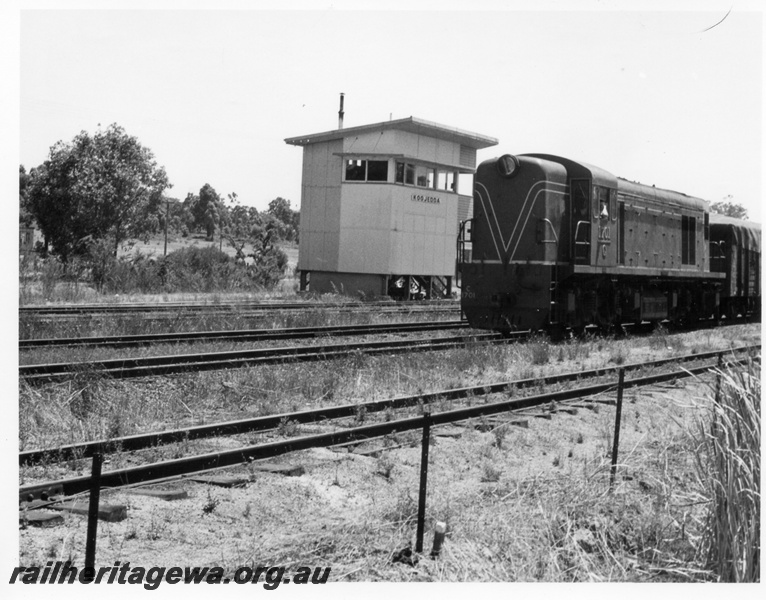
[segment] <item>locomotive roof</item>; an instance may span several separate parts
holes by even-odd
[[[731,229],[734,239],[734,243],[741,247],[760,252],[761,248],[761,225],[750,221],[733,218],[715,213],[710,213],[710,220],[711,230],[715,227],[727,227]]]
[[[581,178],[588,175],[594,184],[613,188],[616,184],[616,177],[604,169],[579,161],[577,161],[554,155],[539,153],[527,153],[519,156],[531,157],[562,165],[567,171],[568,178]]]
[[[652,200],[661,204],[703,212],[708,210],[708,203],[701,199],[689,196],[685,194],[629,181],[623,178],[616,177],[605,169],[583,162],[548,154],[533,153],[521,155],[545,160],[563,165],[567,170],[569,178],[578,178],[588,174],[594,184],[612,188],[617,187],[621,192]]]
[[[692,210],[707,212],[709,203],[705,200],[674,191],[629,181],[622,178],[618,178],[618,186],[620,191],[626,193],[650,198],[662,204],[669,205]]]

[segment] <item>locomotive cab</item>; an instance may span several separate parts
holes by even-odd
[[[532,156],[507,156],[485,161],[478,167],[474,182],[474,218],[471,224],[471,253],[460,252],[461,294],[463,312],[472,326],[503,331],[538,329],[546,326],[556,308],[552,303],[552,287],[555,283],[555,271],[563,248],[567,248],[571,237],[566,210],[567,180],[564,166]]]

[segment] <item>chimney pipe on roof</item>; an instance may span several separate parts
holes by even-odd
[[[338,115],[338,129],[343,129],[344,109],[343,111],[344,105],[344,93],[340,93],[340,109]]]

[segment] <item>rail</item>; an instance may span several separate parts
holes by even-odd
[[[526,334],[520,334],[514,338],[505,338],[496,333],[483,333],[439,338],[426,338],[369,342],[318,345],[199,353],[177,354],[148,357],[111,359],[96,361],[65,363],[19,365],[19,377],[30,383],[35,383],[65,380],[81,374],[92,376],[105,376],[121,379],[174,374],[192,371],[216,370],[279,362],[314,361],[345,357],[354,351],[372,355],[385,353],[442,350],[473,343],[505,343]]]
[[[211,453],[112,471],[101,474],[103,487],[119,487],[194,473],[274,457],[294,451],[340,444],[422,428],[423,416],[391,421],[220,452]],[[292,413],[196,428],[121,438],[122,449],[133,449],[159,443],[251,431],[276,427],[287,418],[299,423],[353,416],[362,408],[369,412],[420,405],[426,406],[435,401],[468,397],[472,395],[505,392],[523,382],[504,382],[495,384],[396,398],[388,400]],[[597,395],[614,389],[615,381],[602,383],[450,410],[431,414],[431,425],[446,424],[477,417],[530,408],[551,403]],[[522,383],[570,381],[593,374],[603,374],[681,361],[718,359],[728,353],[760,351],[761,344],[722,351],[689,355],[657,361],[548,377],[540,380],[526,380]],[[37,499],[55,489],[62,495],[73,495],[89,490],[90,477],[83,476],[68,479],[20,486],[20,500]],[[81,457],[116,449],[115,439],[61,448],[20,453],[20,464],[28,464],[47,458],[82,452]],[[625,380],[626,387],[637,387],[686,377],[708,371],[716,367],[717,363]]]
[[[257,341],[293,339],[320,337],[445,330],[468,328],[467,322],[454,320],[429,322],[334,326],[308,327],[272,329],[224,330],[104,336],[61,338],[28,339],[19,341],[19,350],[26,350],[44,347],[73,347],[77,346],[118,348],[168,343],[188,343],[206,341]]]

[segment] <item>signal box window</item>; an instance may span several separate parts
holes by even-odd
[[[382,160],[370,160],[352,159],[346,161],[345,177],[345,181],[387,181],[388,177],[388,161]]]
[[[346,165],[346,172],[345,181],[364,181],[366,174],[366,161],[360,160],[347,160]]]
[[[457,173],[438,170],[437,173],[437,178],[436,185],[437,189],[445,190],[455,192],[457,189]]]
[[[415,167],[413,164],[401,162],[396,162],[396,175],[395,179],[396,183],[402,183],[410,185],[414,185],[415,181]]]
[[[395,181],[396,183],[449,191],[454,193],[457,192],[458,172],[441,170],[419,165],[397,161],[395,164]]]
[[[368,161],[367,176],[367,181],[387,181],[388,161],[372,160]]]
[[[422,166],[416,166],[416,186],[422,187],[433,188],[435,181],[435,169]]]

